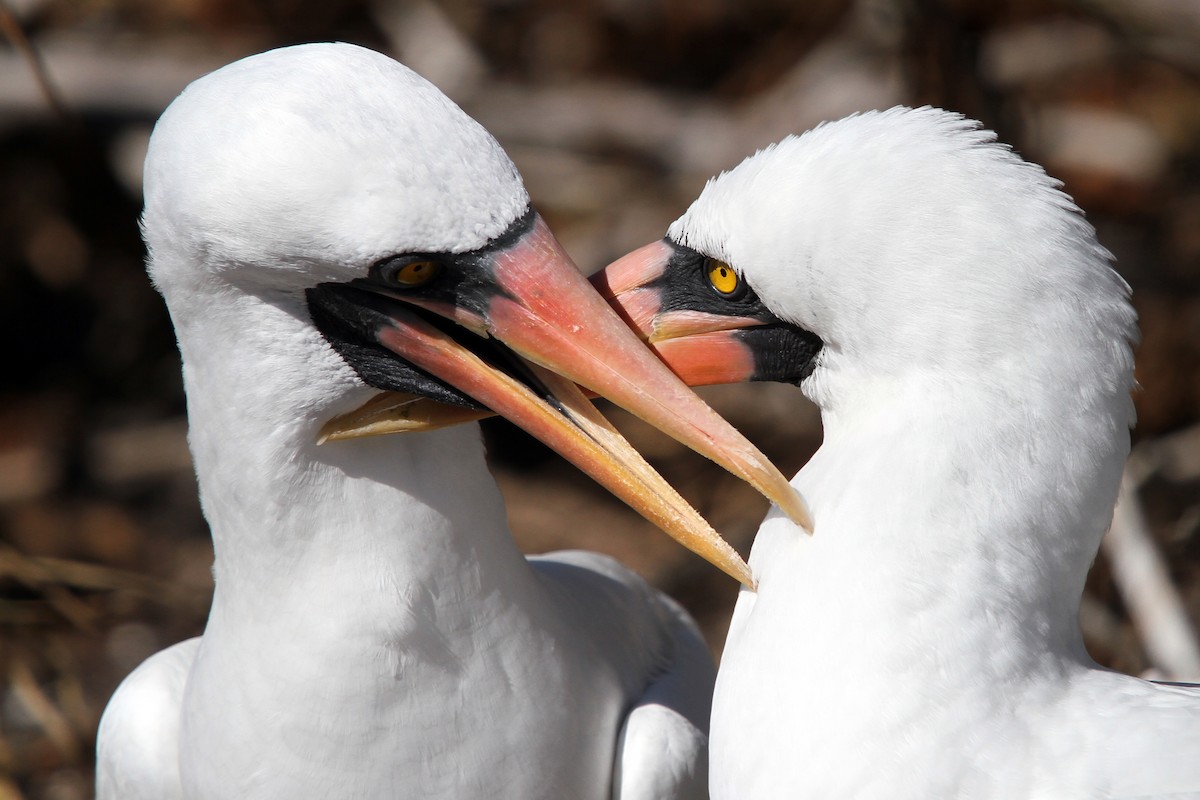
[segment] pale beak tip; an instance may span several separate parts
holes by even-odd
[[[808,535],[813,535],[814,525],[812,515],[807,503],[797,490],[793,489],[788,497],[788,502],[780,504],[782,509],[792,521],[796,524]]]
[[[730,549],[728,555],[711,555],[699,550],[688,548],[717,568],[726,575],[737,581],[742,585],[752,590],[757,590],[757,583],[749,566],[741,557]]]

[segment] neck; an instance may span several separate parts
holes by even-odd
[[[178,326],[189,398],[190,436],[204,507],[214,538],[216,587],[213,616],[243,627],[261,622],[285,637],[289,619],[306,626],[304,609],[337,608],[342,626],[353,629],[355,619],[393,635],[395,618],[411,615],[408,606],[415,594],[434,591],[446,599],[445,607],[472,614],[470,598],[493,592],[497,582],[519,583],[527,568],[507,529],[502,502],[485,464],[476,425],[429,433],[315,445],[317,430],[325,420],[362,402],[370,394],[331,350],[322,346],[302,310],[245,293],[209,313],[193,315]],[[332,407],[327,399],[332,375],[344,399]]]
[[[549,637],[554,612],[544,588],[510,536],[498,491],[486,468],[477,425],[426,433],[314,445],[322,422],[363,402],[369,394],[337,356],[317,342],[303,309],[246,295],[204,314],[176,315],[189,400],[190,436],[204,507],[214,538],[216,589],[209,621],[188,679],[180,747],[182,776],[211,796],[374,796],[380,786],[431,785],[425,769],[469,730],[480,730],[480,764],[490,765],[504,755],[506,738],[486,728],[498,719],[519,718],[518,704],[565,669],[561,658],[545,669],[508,670],[540,636]],[[273,743],[276,760],[263,772],[263,742]],[[527,742],[540,733],[526,726],[512,735]],[[332,393],[343,398],[331,406],[325,398]]]
[[[810,539],[781,517],[771,516],[759,531],[749,563],[760,581],[757,595],[743,594],[732,622],[714,698],[713,729],[788,731],[802,757],[786,763],[764,755],[764,763],[737,774],[739,779],[786,771],[816,796],[849,794],[868,784],[882,796],[903,791],[895,781],[909,774],[938,774],[944,755],[988,729],[1019,737],[1009,725],[1016,705],[1057,703],[1062,677],[1089,666],[1076,619],[1083,581],[1110,515],[1128,442],[1128,397],[1121,391],[1087,401],[1070,378],[1059,383],[1010,376],[986,389],[967,380],[888,382],[859,375],[851,382],[862,391],[824,409],[825,441],[794,482],[812,505],[816,528]],[[713,736],[714,763],[727,761],[736,746]],[[810,768],[846,760],[852,754],[853,768],[841,772]]]
[[[1063,374],[1030,365],[1061,363],[1047,354],[1025,352],[1019,359],[979,367],[986,379],[912,371],[897,379],[838,374],[836,361],[818,388],[842,401],[824,404],[825,442],[795,482],[813,506],[817,527],[815,539],[789,545],[795,536],[777,521],[763,526],[760,563],[753,565],[766,586],[773,570],[802,569],[804,576],[788,576],[794,592],[819,594],[826,609],[833,594],[861,611],[862,624],[894,629],[874,637],[872,646],[912,649],[928,646],[935,655],[962,646],[965,658],[1010,658],[1017,653],[1035,660],[1048,651],[1083,659],[1077,616],[1084,580],[1109,521],[1128,445],[1129,399],[1127,374],[1103,388],[1097,375]],[[777,560],[768,554],[776,548],[791,555]],[[947,638],[947,631],[964,633],[957,643]],[[809,598],[792,606],[813,605]],[[872,638],[859,628],[853,635]]]

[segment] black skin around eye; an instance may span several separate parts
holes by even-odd
[[[371,267],[367,277],[350,283],[370,288],[386,288],[453,305],[483,317],[490,302],[504,293],[496,281],[491,259],[495,252],[511,246],[532,228],[536,219],[536,214],[531,207],[499,236],[479,249],[463,253],[444,253],[422,252],[403,253],[381,259]],[[420,261],[432,261],[440,265],[440,272],[427,283],[412,287],[397,286],[391,279],[399,268]]]
[[[367,276],[341,284],[321,284],[306,291],[310,316],[323,336],[368,385],[381,389],[422,395],[447,404],[477,409],[483,406],[454,387],[449,386],[379,345],[372,333],[385,318],[389,307],[398,302],[375,293],[382,289],[443,302],[484,316],[490,303],[505,292],[497,285],[491,265],[494,252],[512,245],[532,227],[537,217],[531,208],[498,237],[479,249],[465,253],[404,253],[381,259],[370,268]],[[437,315],[412,306],[405,306],[406,310],[421,316],[477,355],[509,372],[542,396],[548,392],[523,370],[520,360],[495,339],[483,339]],[[439,273],[427,283],[414,287],[400,287],[390,280],[396,269],[424,259],[440,264]]]
[[[731,331],[731,335],[740,340],[754,354],[755,368],[751,380],[798,384],[810,375],[823,343],[818,336],[798,326],[783,321],[768,309],[744,277],[740,280],[738,289],[729,296],[721,295],[711,284],[708,274],[711,264],[710,257],[667,239],[667,243],[673,251],[663,274],[648,286],[661,290],[661,313],[693,311],[722,316],[741,317],[759,320],[763,325]]]
[[[768,310],[745,280],[740,278],[738,288],[729,295],[722,295],[713,287],[709,278],[710,258],[690,248],[675,243],[667,239],[667,244],[674,250],[662,276],[650,284],[662,290],[661,307],[663,312],[682,311],[690,310],[726,316],[736,316],[757,319],[769,324],[779,322],[778,318]]]

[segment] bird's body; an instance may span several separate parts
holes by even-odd
[[[661,680],[670,683],[664,709],[687,710],[668,732],[682,750],[680,763],[665,759],[632,780],[634,786],[656,775],[655,769],[692,771],[703,748],[704,703],[713,679],[702,640],[684,612],[613,561],[589,553],[563,554],[526,562],[511,540],[498,491],[486,470],[478,430],[471,426],[417,435],[401,454],[390,439],[356,443],[355,475],[346,480],[340,464],[327,473],[292,475],[298,484],[324,487],[309,501],[296,497],[287,508],[253,508],[255,519],[222,525],[206,503],[214,531],[252,525],[280,533],[281,548],[256,567],[240,554],[232,574],[217,564],[218,587],[205,635],[190,648],[174,647],[142,668],[163,705],[149,710],[151,720],[177,704],[184,723],[174,753],[183,794],[146,797],[438,797],[608,797],[620,731],[629,712]],[[323,516],[330,492],[358,514],[353,526]],[[138,798],[137,787],[110,785],[111,797]],[[106,721],[107,742],[122,742],[116,718]],[[703,784],[703,769],[679,783]],[[259,493],[274,487],[249,485],[241,489]],[[376,452],[364,460],[362,444]]]
[[[761,527],[749,558],[759,591],[742,591],[735,610],[714,693],[711,756],[713,798],[1143,797],[1200,796],[1200,690],[1152,683],[1103,670],[1086,655],[1077,619],[1084,579],[1111,517],[1129,441],[1135,316],[1124,285],[1083,217],[1051,179],[958,115],[927,108],[866,114],[826,125],[768,148],[712,181],[666,238],[613,267],[615,292],[646,293],[651,285],[621,271],[653,275],[687,262],[714,264],[737,273],[745,287],[710,279],[723,290],[688,308],[710,314],[697,343],[721,328],[712,315],[728,314],[767,323],[760,331],[791,330],[802,345],[751,360],[761,377],[793,380],[821,408],[825,440],[793,482],[814,509],[813,536],[772,513]],[[647,333],[682,309],[667,305],[639,323]],[[722,310],[728,293],[741,307]]]
[[[430,382],[395,358],[399,330],[440,332],[457,319],[494,350],[502,340],[542,355],[534,378],[508,383],[497,368],[475,364],[467,343],[453,345],[481,386],[502,383],[504,397],[545,387],[536,379],[596,338],[619,365],[618,341],[561,311],[571,342],[519,344],[543,319],[522,277],[560,298],[555,282],[589,289],[532,211],[517,172],[491,137],[431,86],[389,58],[347,45],[309,45],[248,58],[192,85],[159,120],[147,159],[145,231],[152,277],[169,305],[182,355],[193,455],[215,552],[213,607],[204,634],[151,657],[121,685],[104,714],[98,741],[97,795],[103,800],[149,798],[667,798],[705,795],[707,719],[714,668],[695,626],[679,607],[612,560],[592,554],[566,553],[528,560],[516,549],[476,425],[413,434],[316,444],[327,421],[359,407],[378,391],[367,380]],[[629,333],[629,358],[657,371],[685,390]],[[675,415],[685,397],[660,405]],[[513,401],[513,409],[537,406],[534,398]]]
[[[989,467],[973,474],[951,460],[917,469],[912,461],[929,455],[906,437],[926,434],[910,418],[876,466],[852,441],[872,447],[883,432],[866,426],[845,439],[827,428],[823,449],[795,480],[813,506],[818,526],[813,539],[797,537],[795,529],[770,520],[761,527],[750,562],[759,578],[759,593],[740,596],[719,672],[712,724],[713,797],[1032,797],[1059,798],[1151,796],[1200,788],[1200,769],[1190,755],[1200,747],[1200,694],[1103,671],[1087,657],[1077,628],[1078,598],[1087,562],[1079,558],[1079,575],[1057,574],[1023,528],[1003,525],[1002,505],[1017,498],[1058,512],[1071,493],[1057,486],[1038,498],[1025,493],[994,498],[995,517],[981,520],[966,509],[979,508],[979,494],[1003,494],[1013,477]],[[1019,455],[994,440],[984,452],[992,465],[1010,463]],[[980,439],[979,421],[946,416],[967,437]],[[905,523],[906,507],[925,506],[924,521]],[[1080,453],[1067,450],[1057,467],[1079,462]],[[952,448],[952,433],[940,426],[937,441]],[[1113,499],[1106,494],[1086,498],[1101,509]],[[929,519],[932,500],[943,519]],[[862,534],[861,538],[831,535],[846,530]]]

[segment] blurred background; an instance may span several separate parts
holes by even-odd
[[[711,175],[777,138],[859,110],[928,102],[975,116],[1067,184],[1134,288],[1143,334],[1138,361],[1138,429],[1118,524],[1090,578],[1081,617],[1089,649],[1098,661],[1124,671],[1200,680],[1200,659],[1189,631],[1200,613],[1200,5],[1187,0],[546,0],[0,0],[0,338],[4,352],[0,402],[0,799],[90,797],[95,725],[119,679],[155,650],[202,631],[211,591],[211,547],[191,473],[178,359],[166,311],[145,277],[138,228],[141,162],[155,117],[190,80],[244,55],[291,43],[337,38],[389,52],[430,79],[493,132],[521,168],[536,205],[587,271],[663,234]],[[681,600],[700,621],[718,656],[737,586],[669,541],[553,455],[500,422],[486,429],[515,534],[529,552],[577,546],[610,552]],[[744,553],[766,506],[752,490],[619,413],[612,414],[634,444]],[[763,385],[707,389],[704,395],[791,475],[821,442],[819,417],[793,387]]]

